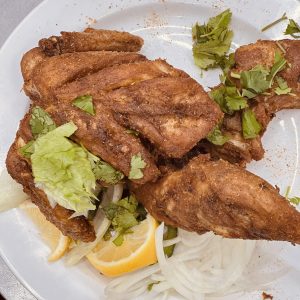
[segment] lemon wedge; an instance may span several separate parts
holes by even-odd
[[[69,247],[71,240],[70,238],[63,235],[53,224],[49,222],[41,212],[37,206],[29,200],[23,202],[19,207],[26,213],[37,227],[42,238],[52,251],[48,257],[48,261],[51,262],[57,261],[59,259],[65,254]]]
[[[124,240],[121,246],[116,246],[113,242],[114,237],[107,241],[101,240],[93,250],[87,256],[90,263],[99,271],[103,274],[110,277],[118,276],[119,275],[130,272],[157,262],[155,246],[155,231],[158,226],[158,224],[156,220],[148,214],[146,219],[130,229],[132,233],[124,235]]]

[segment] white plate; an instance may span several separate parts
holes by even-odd
[[[227,8],[231,8],[233,15],[232,27],[235,33],[233,45],[233,50],[240,45],[256,41],[261,38],[276,39],[285,37],[282,34],[285,24],[281,24],[262,34],[259,28],[286,13],[299,22],[300,14],[300,6],[297,0],[289,0],[231,1],[227,0],[213,1],[142,1],[138,0],[124,1],[93,1],[59,0],[43,2],[20,24],[1,49],[0,54],[0,167],[3,167],[8,148],[13,140],[18,124],[28,107],[28,99],[21,90],[22,80],[19,65],[22,56],[26,51],[35,46],[40,38],[57,34],[62,30],[68,31],[81,30],[94,20],[98,20],[97,27],[130,31],[140,35],[146,40],[142,52],[150,58],[164,57],[175,66],[183,69],[206,87],[215,85],[218,80],[217,71],[206,72],[201,79],[199,69],[194,66],[191,51],[191,25],[197,21],[202,22]],[[46,260],[47,249],[38,236],[34,228],[18,210],[13,210],[0,215],[0,246],[1,254],[10,267],[17,276],[35,296],[41,299],[68,299],[79,300],[104,299],[103,290],[107,280],[101,276],[85,262],[71,268],[65,268],[62,263],[48,264]],[[265,158],[259,162],[251,163],[249,169],[258,174],[283,190],[291,184],[293,194],[300,194],[299,159],[299,145],[300,111],[283,111],[271,122],[263,139],[266,150]],[[276,265],[276,255],[273,249],[280,247],[285,250],[281,253],[293,266],[293,271],[273,285],[270,291],[277,299],[300,299],[299,273],[300,269],[300,249],[284,243],[268,243],[267,247],[270,257],[274,256],[273,261]],[[261,299],[261,292],[246,294],[239,299]]]

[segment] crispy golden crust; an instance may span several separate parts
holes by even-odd
[[[81,217],[69,218],[74,212],[58,205],[53,208],[50,205],[46,195],[43,191],[35,187],[31,169],[30,162],[23,157],[18,152],[18,148],[28,141],[32,138],[30,129],[28,125],[30,114],[28,113],[20,124],[20,128],[18,132],[15,140],[8,153],[6,161],[7,170],[12,177],[23,186],[24,192],[28,194],[33,202],[38,206],[40,210],[50,222],[54,224],[63,234],[70,237],[75,240],[80,240],[84,242],[92,242],[95,238],[95,233],[93,227],[85,217]]]
[[[105,68],[95,73],[83,77],[71,82],[67,83],[61,87],[55,89],[55,95],[59,102],[67,102],[72,100],[81,95],[91,95],[94,99],[110,91],[135,84],[139,82],[155,78],[172,76],[173,77],[188,77],[188,75],[182,71],[174,68],[165,61],[160,59],[157,60],[151,61],[146,60],[134,62],[135,63],[117,65]]]
[[[163,77],[151,79],[137,83],[129,87],[116,90],[109,93],[104,97],[94,101],[100,101],[114,111],[116,119],[122,124],[139,132],[148,139],[161,151],[166,155],[173,157],[180,157],[190,150],[196,143],[207,135],[221,119],[223,115],[218,106],[209,98],[207,94],[199,84],[190,77]]]
[[[46,55],[51,56],[67,53],[79,52],[94,51],[103,51],[101,50],[110,51],[138,52],[143,45],[143,39],[127,32],[87,28],[84,32],[61,32],[61,36],[51,36],[50,38],[39,40],[39,47],[44,51]]]
[[[279,195],[278,191],[262,179],[241,168],[222,160],[211,161],[206,157],[199,157],[194,159],[182,170],[170,173],[155,183],[145,185],[135,190],[136,195],[154,217],[171,225],[200,233],[207,231],[212,231],[225,237],[248,239],[280,240],[300,243],[300,230],[298,225],[300,220],[300,213],[283,197]]]
[[[31,85],[27,85],[24,87],[27,94],[33,100],[37,102],[43,101],[44,102],[53,100],[53,90],[67,83],[110,66],[138,61],[145,60],[145,57],[139,54],[124,52],[95,51],[93,52],[89,52],[69,53],[57,56],[46,58],[34,68],[31,78]]]

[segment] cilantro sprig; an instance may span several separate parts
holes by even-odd
[[[286,35],[290,35],[295,38],[300,38],[300,36],[299,35],[295,35],[295,34],[300,33],[300,27],[298,23],[292,19],[289,19],[289,24],[288,24],[286,29],[284,33]]]
[[[131,179],[140,179],[144,177],[142,170],[143,169],[145,168],[147,164],[146,163],[142,158],[140,153],[136,154],[138,155],[133,155],[131,159],[131,167],[130,172],[128,178]]]
[[[107,240],[111,238],[114,232],[115,239],[114,237],[113,242],[116,246],[121,246],[124,240],[124,234],[129,234],[133,232],[129,229],[136,225],[141,221],[145,219],[147,213],[143,207],[139,204],[134,196],[130,194],[130,196],[122,199],[115,203],[111,203],[107,206],[102,208],[106,216],[111,222],[111,226],[105,234],[104,239]]]
[[[295,196],[293,197],[289,197],[290,192],[291,188],[292,187],[288,186],[285,193],[285,196],[284,196],[287,200],[296,205],[299,205],[300,203],[300,197]]]
[[[218,66],[222,65],[227,52],[229,51],[233,36],[233,31],[229,30],[228,28],[231,21],[232,14],[230,10],[228,9],[218,15],[209,19],[207,24],[200,25],[197,23],[193,26],[192,31],[192,35],[194,43],[193,46],[193,51],[194,61],[197,66],[204,70]]]
[[[206,136],[207,140],[216,145],[221,146],[225,144],[229,139],[229,137],[228,137],[222,133],[222,132],[219,125],[218,125]]]

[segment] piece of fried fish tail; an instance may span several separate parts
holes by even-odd
[[[279,194],[278,190],[261,178],[237,166],[222,160],[213,161],[207,156],[198,156],[190,161],[184,168],[166,175],[155,183],[151,183],[133,189],[138,199],[156,219],[183,229],[200,233],[211,231],[219,235],[230,238],[276,240],[300,243],[300,231],[299,227],[300,213],[283,197]]]

